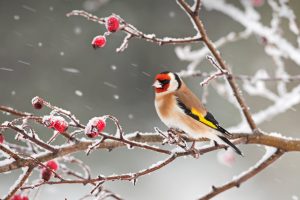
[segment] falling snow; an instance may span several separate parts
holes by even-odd
[[[82,29],[81,28],[77,26],[77,27],[74,28],[74,32],[76,35],[80,35],[82,33]]]
[[[83,96],[83,94],[80,90],[76,90],[75,93],[77,96]]]
[[[117,68],[117,66],[113,65],[111,65],[111,69],[115,71]]]
[[[128,117],[129,119],[133,119],[134,118],[133,114],[129,114]]]
[[[119,95],[115,94],[114,96],[113,94],[113,98],[116,100],[119,100]]]
[[[61,56],[64,56],[65,54],[62,50],[60,53]]]
[[[80,71],[78,69],[74,68],[62,68],[63,71],[71,73],[80,73]]]
[[[29,66],[32,65],[28,62],[22,60],[19,60],[16,62]]]
[[[31,12],[36,12],[36,9],[33,8],[27,5],[22,5],[22,9],[23,8]]]
[[[13,19],[14,17],[14,20],[20,20],[20,16],[18,15],[14,15]]]
[[[169,13],[169,17],[172,18],[176,17],[175,16],[175,12],[174,11],[170,11]]]
[[[105,85],[112,88],[116,89],[117,87],[117,86],[113,84],[108,82],[104,82],[104,86]]]
[[[42,47],[43,45],[42,41],[41,43],[40,41],[38,44],[39,47]]]
[[[0,70],[7,71],[11,71],[9,72],[15,71],[13,69],[9,68],[5,68],[1,67]]]
[[[142,74],[144,74],[146,76],[150,77],[152,76],[148,73],[143,71]]]

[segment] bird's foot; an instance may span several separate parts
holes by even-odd
[[[184,133],[184,132],[178,129],[171,128],[167,131],[168,135],[167,138],[164,140],[167,140],[169,144],[175,144],[184,149],[187,150],[187,144],[185,140],[181,137],[181,134]]]
[[[200,157],[200,153],[198,149],[195,148],[195,143],[196,143],[194,140],[191,146],[188,151],[191,151],[191,155],[195,158],[198,159]]]

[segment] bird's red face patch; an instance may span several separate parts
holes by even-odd
[[[154,85],[156,93],[159,93],[167,91],[169,87],[171,78],[168,74],[164,73],[163,73],[156,75],[155,79],[155,83],[156,83],[160,86]]]

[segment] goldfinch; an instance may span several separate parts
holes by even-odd
[[[168,72],[163,72],[155,76],[155,81],[153,85],[155,89],[155,107],[159,117],[164,124],[169,128],[179,129],[185,132],[191,137],[195,139],[200,138],[207,138],[214,141],[219,144],[227,144],[235,150],[237,154],[242,155],[242,153],[234,144],[229,141],[226,137],[231,135],[228,131],[221,127],[214,117],[203,105],[197,96],[190,90],[176,73]]]

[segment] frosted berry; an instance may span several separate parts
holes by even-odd
[[[48,167],[54,171],[58,170],[59,166],[58,164],[55,160],[51,160],[47,162],[46,165]]]
[[[0,134],[0,144],[4,143],[4,141],[5,139],[3,134]]]
[[[61,133],[65,132],[66,131],[68,127],[68,123],[64,120],[55,120],[54,123],[54,129]]]
[[[120,26],[119,20],[118,18],[114,16],[110,16],[106,21],[106,29],[110,32],[116,32],[119,28],[119,24]]]
[[[105,46],[106,42],[106,38],[104,36],[100,35],[95,37],[94,38],[92,41],[92,45],[94,49],[101,48]]]
[[[49,128],[53,128],[59,132],[62,133],[66,131],[68,127],[68,123],[67,122],[63,117],[59,116],[45,116],[44,115],[43,120],[44,125],[48,127]]]
[[[43,180],[45,181],[49,181],[52,176],[52,171],[46,168],[45,168],[43,169],[42,170],[41,175]]]
[[[97,137],[101,131],[102,132],[105,129],[106,125],[105,118],[103,117],[95,117],[91,119],[90,119],[87,125],[86,124],[85,133],[86,135],[91,138]]]
[[[98,132],[102,132],[105,128],[106,127],[106,123],[104,119],[103,118],[99,118],[97,122],[97,126]]]
[[[44,102],[42,98],[36,96],[36,97],[33,98],[31,102],[34,108],[36,109],[40,109],[44,106],[43,105]]]
[[[14,195],[11,199],[12,200],[22,200],[22,198],[20,194],[18,194]]]

